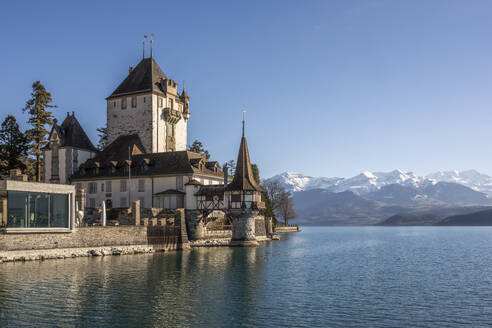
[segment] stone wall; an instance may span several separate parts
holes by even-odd
[[[186,231],[179,223],[171,227],[163,226],[128,226],[84,227],[78,228],[69,233],[14,233],[16,234],[4,233],[0,233],[0,252],[4,251],[54,249],[61,248],[79,248],[113,246],[140,245],[152,245],[158,249],[179,249],[188,247],[188,242]]]
[[[0,234],[0,251],[24,250],[33,249],[73,248],[80,247],[112,246],[115,245],[145,245],[148,243],[147,232],[147,227],[133,226],[122,226],[118,227],[84,227],[78,228],[70,233],[48,233]]]
[[[262,216],[257,216],[255,219],[255,236],[258,237],[266,237],[267,235],[266,231],[265,218]]]
[[[294,232],[299,232],[299,228],[298,225],[288,225],[290,226],[276,227],[275,228],[275,232],[279,233]]]

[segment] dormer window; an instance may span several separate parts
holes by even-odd
[[[136,108],[137,106],[137,97],[135,96],[134,95],[131,99],[131,106],[132,108]]]
[[[127,100],[126,98],[122,98],[121,103],[121,109],[126,109],[127,107]]]

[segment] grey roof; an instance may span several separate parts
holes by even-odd
[[[103,151],[99,152],[94,159],[99,162],[115,161],[119,162],[120,161],[129,160],[129,148],[132,155],[135,155],[145,153],[145,149],[138,134],[132,134],[130,135],[122,135],[118,137],[111,143],[105,147]]]
[[[185,193],[185,192],[173,189],[169,189],[164,191],[153,194],[156,195],[176,195],[176,194],[180,195],[184,195]]]
[[[60,146],[68,146],[85,150],[96,151],[96,149],[83,129],[73,113],[71,115],[67,112],[67,116],[60,126],[55,123],[54,122],[50,135],[50,139],[55,130],[60,139]],[[49,144],[47,147],[49,148]]]
[[[86,180],[94,178],[115,178],[128,176],[127,165],[131,164],[131,176],[138,176],[182,175],[189,175],[199,173],[219,177],[223,177],[223,173],[219,168],[215,171],[207,168],[205,165],[198,167],[193,165],[192,161],[198,158],[203,158],[202,155],[193,152],[185,151],[154,153],[138,153],[132,152],[131,159],[128,161],[128,143],[116,143],[117,139],[114,143],[119,144],[121,148],[119,152],[110,145],[101,152],[98,153],[94,159],[90,159],[81,165],[80,169],[72,176],[72,180]],[[137,141],[134,136],[127,136],[129,140]],[[136,142],[132,144],[136,146]]]
[[[124,95],[145,92],[153,92],[164,93],[164,87],[161,83],[168,78],[167,77],[153,58],[146,58],[141,60],[139,64],[134,69],[129,72],[129,74],[125,79],[113,92],[107,99]]]

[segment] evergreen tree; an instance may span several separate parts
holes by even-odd
[[[253,175],[254,178],[256,183],[259,185],[260,184],[260,180],[259,169],[257,165],[255,164],[251,164],[252,171]]]
[[[188,151],[189,151],[201,154],[202,155],[208,160],[210,157],[210,155],[208,151],[204,149],[202,142],[198,141],[200,140],[195,140],[192,144],[192,145],[188,147]]]
[[[99,137],[99,141],[97,147],[99,150],[103,150],[106,145],[107,145],[108,141],[107,129],[107,125],[106,125],[103,127],[97,128],[98,135]]]
[[[262,201],[265,205],[265,210],[264,208],[261,212],[262,216],[274,218],[272,219],[276,221],[275,216],[275,214],[272,208],[272,205],[267,191],[266,190],[262,192],[261,197]],[[260,185],[260,174],[258,166],[255,164],[251,164],[252,169],[253,173],[253,176],[257,184]]]
[[[23,109],[23,112],[27,112],[29,115],[28,123],[33,127],[26,131],[25,134],[29,143],[29,153],[35,157],[35,174],[37,182],[41,182],[41,150],[47,143],[46,137],[49,133],[45,126],[53,123],[53,118],[52,113],[47,109],[57,107],[56,105],[52,105],[52,98],[50,93],[45,88],[40,81],[33,82],[32,89],[31,98],[27,100],[26,105]]]
[[[19,126],[14,116],[8,115],[0,126],[0,175],[6,175],[10,169],[20,169],[25,172],[26,167],[21,158],[27,154],[28,144],[26,136],[20,131]]]

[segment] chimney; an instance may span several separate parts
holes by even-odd
[[[131,66],[129,68],[129,73],[131,73],[132,72],[134,68]]]

